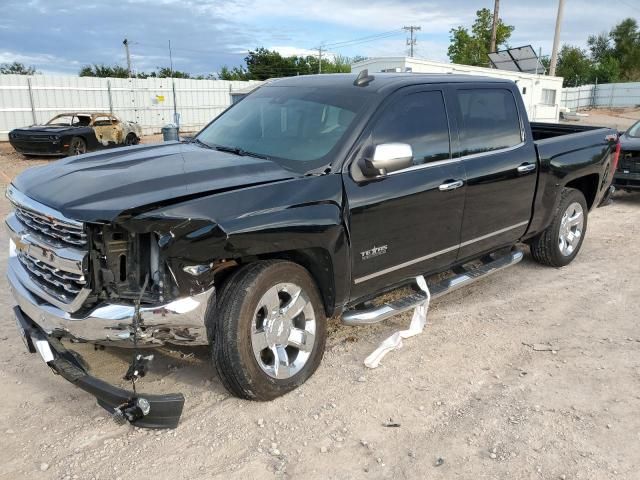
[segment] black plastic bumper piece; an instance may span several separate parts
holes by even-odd
[[[148,401],[150,409],[148,414],[131,422],[136,426],[146,428],[176,428],[182,413],[185,399],[182,393],[158,395],[135,394],[131,391],[119,388],[88,374],[81,362],[54,337],[49,337],[27,316],[16,306],[14,312],[19,327],[22,331],[28,350],[33,353],[37,350],[33,345],[33,338],[46,339],[50,346],[55,358],[47,363],[55,372],[79,388],[94,396],[99,404],[113,415],[119,407],[141,397]]]

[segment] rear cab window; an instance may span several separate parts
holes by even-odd
[[[498,88],[484,88],[458,89],[455,96],[458,112],[458,124],[461,156],[483,153],[517,146],[523,142],[521,123],[516,101],[510,89],[496,87]]]

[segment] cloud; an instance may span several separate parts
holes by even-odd
[[[148,71],[169,64],[168,41],[172,42],[174,68],[196,74],[217,71],[221,66],[242,64],[247,51],[260,46],[270,46],[285,55],[314,53],[319,44],[327,44],[329,52],[342,55],[393,56],[406,54],[405,33],[400,30],[404,25],[420,25],[422,29],[417,36],[416,56],[445,61],[450,29],[459,25],[470,26],[478,8],[493,8],[493,0],[349,0],[325,0],[321,2],[285,0],[121,0],[115,5],[112,0],[58,0],[54,2],[39,0],[3,0],[3,14],[0,18],[0,62],[12,59],[36,66],[40,71],[76,74],[82,65],[96,63],[126,65],[122,39],[129,38],[135,69]],[[501,4],[501,19],[517,27],[509,43],[513,46],[530,44],[549,55],[553,37],[557,0],[541,0],[530,2],[512,0]],[[606,31],[625,17],[638,15],[623,5],[604,11],[602,5],[588,0],[571,0],[566,3],[561,42],[585,46],[588,34]],[[331,46],[333,43],[392,31],[396,34],[371,41]]]

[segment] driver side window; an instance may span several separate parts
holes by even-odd
[[[441,91],[430,91],[407,94],[387,107],[377,122],[372,133],[374,144],[378,145],[384,143],[405,143],[411,145],[414,156],[413,165],[419,165],[450,158],[450,143],[448,122],[443,95]]]

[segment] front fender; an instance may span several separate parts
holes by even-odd
[[[161,234],[161,256],[169,262],[178,281],[183,274],[182,270],[186,265],[203,264],[222,259],[243,261],[265,258],[288,258],[308,268],[318,284],[329,314],[333,312],[336,305],[342,305],[348,297],[350,270],[349,248],[342,213],[342,183],[339,174],[311,176],[210,195],[145,213],[127,221],[125,227],[131,230],[156,231]]]

